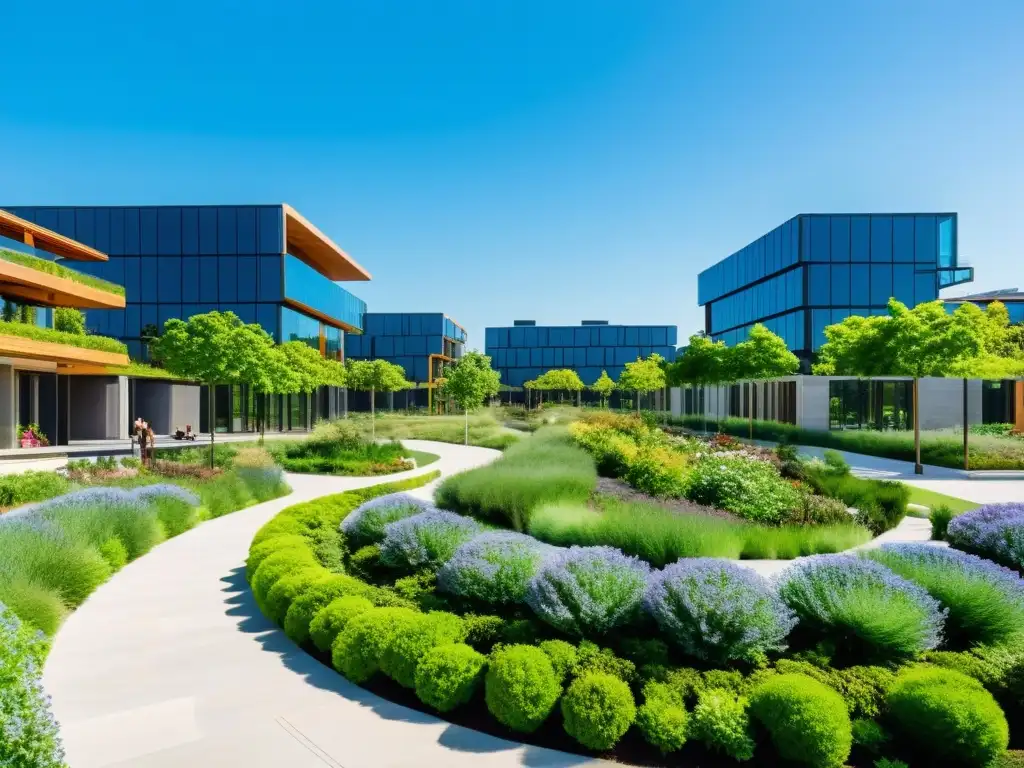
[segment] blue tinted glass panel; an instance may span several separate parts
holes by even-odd
[[[811,242],[810,231],[810,219],[806,216],[799,218],[800,226],[800,261],[810,261],[810,246]]]
[[[181,257],[160,257],[155,260],[158,265],[158,295],[160,301],[178,302],[182,301],[182,292]],[[143,263],[155,261],[151,258],[148,259],[144,258]]]
[[[813,310],[811,314],[812,318],[812,334],[813,350],[817,351],[826,340],[824,333],[825,328],[831,324],[831,314],[830,310]]]
[[[915,288],[914,297],[915,305],[935,300],[938,296],[935,273],[930,272],[924,273],[916,273],[914,282]]]
[[[884,265],[871,265],[871,304],[877,306],[886,304],[892,295],[892,269],[891,265],[886,264]]]
[[[57,210],[57,222],[56,231],[61,234],[74,239],[75,237],[75,210],[71,208],[62,208]]]
[[[937,219],[932,216],[916,216],[915,221],[915,259],[916,263],[937,264],[938,255],[937,240]]]
[[[283,238],[283,208],[278,207],[263,207],[258,210],[259,240],[259,254],[280,254],[284,253]]]
[[[811,305],[826,306],[830,304],[830,267],[822,265],[814,265],[809,268],[809,302]]]
[[[74,238],[80,242],[93,248],[97,247],[95,236],[95,218],[93,209],[85,208],[75,209],[75,231]]]
[[[893,220],[893,262],[914,262],[915,258],[914,251],[914,216],[896,216]]]
[[[139,337],[141,328],[140,319],[140,312],[139,305],[127,305],[124,311],[125,321],[125,337]]]
[[[142,304],[140,307],[140,317],[142,330],[146,330],[147,326],[153,326],[159,329],[158,318],[158,310],[156,304]]]
[[[258,297],[260,301],[280,301],[283,296],[282,289],[282,256],[261,256],[259,260],[260,264],[259,272]]]
[[[240,256],[238,259],[238,300],[241,302],[252,302],[257,300],[257,281],[258,257],[252,256]]]
[[[153,256],[140,258],[140,285],[141,299],[149,301],[157,301],[160,295],[159,290],[158,261],[157,257]]]
[[[219,265],[218,294],[219,293],[219,302],[234,302],[238,300],[237,291],[237,258],[229,256],[223,256],[218,259]]]
[[[914,268],[913,264],[896,264],[893,268],[893,296],[899,301],[910,307],[914,306],[915,293]]]
[[[217,210],[217,225],[218,229],[217,240],[217,254],[237,254],[237,215],[235,207],[222,207]]]
[[[850,265],[835,265],[831,267],[831,300],[833,304],[842,306],[849,305],[851,300],[850,281]]]
[[[938,227],[938,243],[939,267],[951,267],[955,265],[954,232],[953,219],[949,217],[939,218]]]
[[[139,209],[135,208],[129,208],[124,210],[124,251],[126,255],[140,255],[140,232]]]
[[[186,256],[182,258],[182,287],[181,300],[184,302],[196,302],[200,301],[200,292],[199,288],[200,278],[200,259],[195,256]]]
[[[366,311],[365,303],[294,256],[289,254],[284,256],[285,287],[284,292],[286,297],[303,304],[343,323],[358,329],[363,328],[363,316]]]
[[[140,251],[142,256],[156,255],[158,252],[158,210],[154,208],[142,208],[139,213],[140,219]]]
[[[174,207],[163,207],[158,209],[158,254],[163,255],[178,255],[182,253],[182,224],[181,209]]]
[[[95,209],[95,236],[96,240],[95,247],[102,252],[108,254],[110,253],[110,209]]]
[[[199,252],[204,255],[212,255],[217,253],[218,226],[217,221],[217,209],[213,207],[203,207],[198,210],[199,228]]]
[[[242,207],[237,209],[237,252],[243,254],[257,254],[257,209],[253,207]]]
[[[830,252],[831,240],[829,221],[829,216],[813,216],[810,220],[810,231],[811,237],[810,260],[817,262],[825,262],[831,260]]]
[[[871,262],[892,262],[892,217],[884,216],[871,216]]]
[[[870,291],[869,266],[865,264],[851,264],[851,304],[855,306],[867,306],[870,301]]]
[[[119,208],[110,209],[110,241],[108,253],[111,255],[123,255],[125,251],[125,219],[124,210]]]
[[[160,328],[163,328],[167,320],[174,318],[182,318],[182,305],[174,303],[161,303],[158,307],[158,323]]]
[[[850,218],[846,216],[835,216],[831,218],[831,229],[830,233],[831,249],[831,260],[834,262],[846,262],[850,261]]]
[[[199,209],[193,207],[181,209],[181,217],[182,221],[181,230],[181,249],[183,254],[188,255],[196,255],[200,253],[199,246]]]
[[[858,262],[866,262],[870,260],[870,219],[866,216],[855,216],[851,218],[851,261]]]
[[[278,305],[272,304],[257,304],[257,322],[277,341],[281,341],[278,325]]]
[[[215,303],[219,301],[218,282],[218,271],[219,259],[215,258],[202,258],[200,262],[200,301]]]

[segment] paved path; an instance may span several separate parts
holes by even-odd
[[[407,440],[408,447],[441,455],[440,461],[422,469],[381,478],[342,478],[290,475],[292,495],[211,521],[165,543],[127,567],[97,591],[68,620],[58,634],[46,665],[44,681],[63,731],[70,766],[77,768],[108,766],[254,768],[386,768],[402,766],[569,766],[596,761],[505,741],[462,728],[384,700],[353,685],[297,648],[254,605],[244,577],[244,562],[252,536],[261,525],[286,506],[326,494],[434,471],[449,474],[492,461],[497,451]]]

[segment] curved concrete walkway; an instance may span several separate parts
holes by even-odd
[[[71,768],[97,768],[101,766],[295,768],[385,768],[391,766],[571,766],[592,760],[512,743],[456,726],[381,699],[353,685],[306,654],[258,612],[244,579],[244,563],[251,539],[259,527],[285,507],[324,495],[440,470],[444,476],[492,461],[499,453],[486,449],[408,440],[408,447],[441,455],[441,460],[424,468],[380,478],[349,478],[289,475],[293,494],[211,521],[165,543],[122,570],[83,604],[59,631],[46,665],[44,681],[60,723]],[[430,485],[417,493],[432,494]]]

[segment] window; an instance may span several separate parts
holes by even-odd
[[[831,324],[831,314],[830,310],[812,310],[812,329],[813,351],[818,350],[826,341],[824,330],[827,326]]]
[[[251,207],[242,207],[237,209],[237,253],[255,253],[257,249],[257,213],[255,208]]]
[[[143,259],[143,261],[158,262],[158,280],[157,295],[160,301],[177,302],[182,301],[181,289],[182,285],[181,264],[181,257],[161,257],[157,258]]]
[[[936,281],[936,277],[934,272],[925,272],[914,274],[914,297],[915,305],[926,302],[935,300],[938,296]]]
[[[896,264],[893,268],[893,296],[899,301],[910,307],[914,307],[915,293],[914,269],[913,264]]]
[[[811,247],[810,224],[810,219],[806,216],[800,217],[800,260],[806,262],[811,260],[810,245]]]
[[[914,249],[914,216],[896,216],[893,220],[893,262],[911,262],[915,261]]]
[[[858,306],[868,306],[870,299],[870,295],[869,266],[865,264],[851,264],[850,292],[851,296],[850,301],[851,305]]]
[[[258,292],[260,301],[280,301],[282,297],[282,269],[281,256],[260,256],[260,260]]]
[[[188,255],[196,255],[200,253],[199,246],[199,208],[181,208],[181,253]]]
[[[257,272],[258,258],[254,256],[238,256],[238,300],[241,302],[254,302],[257,298]]]
[[[855,216],[851,218],[851,261],[858,262],[867,262],[870,258],[870,221],[868,216]]]
[[[871,262],[892,262],[893,258],[892,249],[892,218],[887,216],[871,216]]]
[[[217,237],[217,209],[213,207],[203,207],[198,209],[199,237],[199,253],[205,255],[213,255],[217,253]]]
[[[952,218],[948,217],[939,219],[938,226],[938,244],[939,266],[948,268],[954,266],[956,262],[955,256],[954,227]]]
[[[140,234],[139,209],[135,208],[130,208],[124,210],[124,219],[125,223],[124,234],[124,253],[127,255],[140,255]]]
[[[218,259],[219,272],[218,285],[219,302],[234,302],[238,300],[237,291],[237,258],[228,256],[223,256]]]
[[[817,262],[826,262],[831,260],[830,253],[830,237],[829,216],[812,216],[810,229],[811,237],[811,243],[810,260]]]
[[[277,341],[281,340],[278,325],[278,306],[274,304],[257,304],[257,322]]]
[[[140,259],[141,274],[140,287],[140,299],[146,301],[157,301],[159,296],[159,281],[157,257],[153,256],[149,256]]]
[[[158,248],[157,252],[161,255],[180,255],[182,251],[182,226],[181,209],[174,207],[163,207],[158,209]]]
[[[283,238],[283,209],[279,206],[272,207],[261,207],[258,212],[259,237],[258,242],[260,254],[280,254],[284,253]]]
[[[936,218],[932,216],[916,216],[915,221],[915,262],[936,265],[938,252],[936,236],[937,232],[937,225]]]
[[[871,305],[878,306],[886,305],[889,299],[892,295],[892,266],[888,264],[883,265],[871,265]]]
[[[237,222],[236,209],[232,207],[222,207],[217,209],[217,224],[218,228],[217,241],[217,254],[237,254]]]
[[[844,306],[851,304],[850,275],[850,265],[833,265],[831,268],[831,300],[833,304]]]
[[[140,249],[141,255],[148,256],[158,254],[158,210],[154,208],[142,208],[139,213],[140,217]]]
[[[817,306],[827,306],[831,303],[830,296],[830,267],[823,265],[813,265],[809,267],[809,304]]]
[[[834,262],[846,262],[850,261],[850,218],[845,216],[835,216],[831,218],[831,260]]]
[[[215,303],[219,301],[218,286],[218,269],[219,259],[213,258],[206,258],[200,260],[199,290],[201,302],[208,302]]]

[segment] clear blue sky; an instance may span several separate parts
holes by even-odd
[[[306,2],[51,2],[10,2],[4,11],[5,96],[0,111],[0,198],[19,204],[292,203],[374,274],[373,283],[348,285],[376,311],[444,311],[466,326],[473,346],[482,346],[484,327],[523,318],[574,325],[582,319],[679,324],[681,340],[703,326],[696,300],[696,273],[798,212],[958,210],[961,254],[977,268],[976,290],[1024,285],[1024,8],[1020,0],[812,2],[525,0]]]

